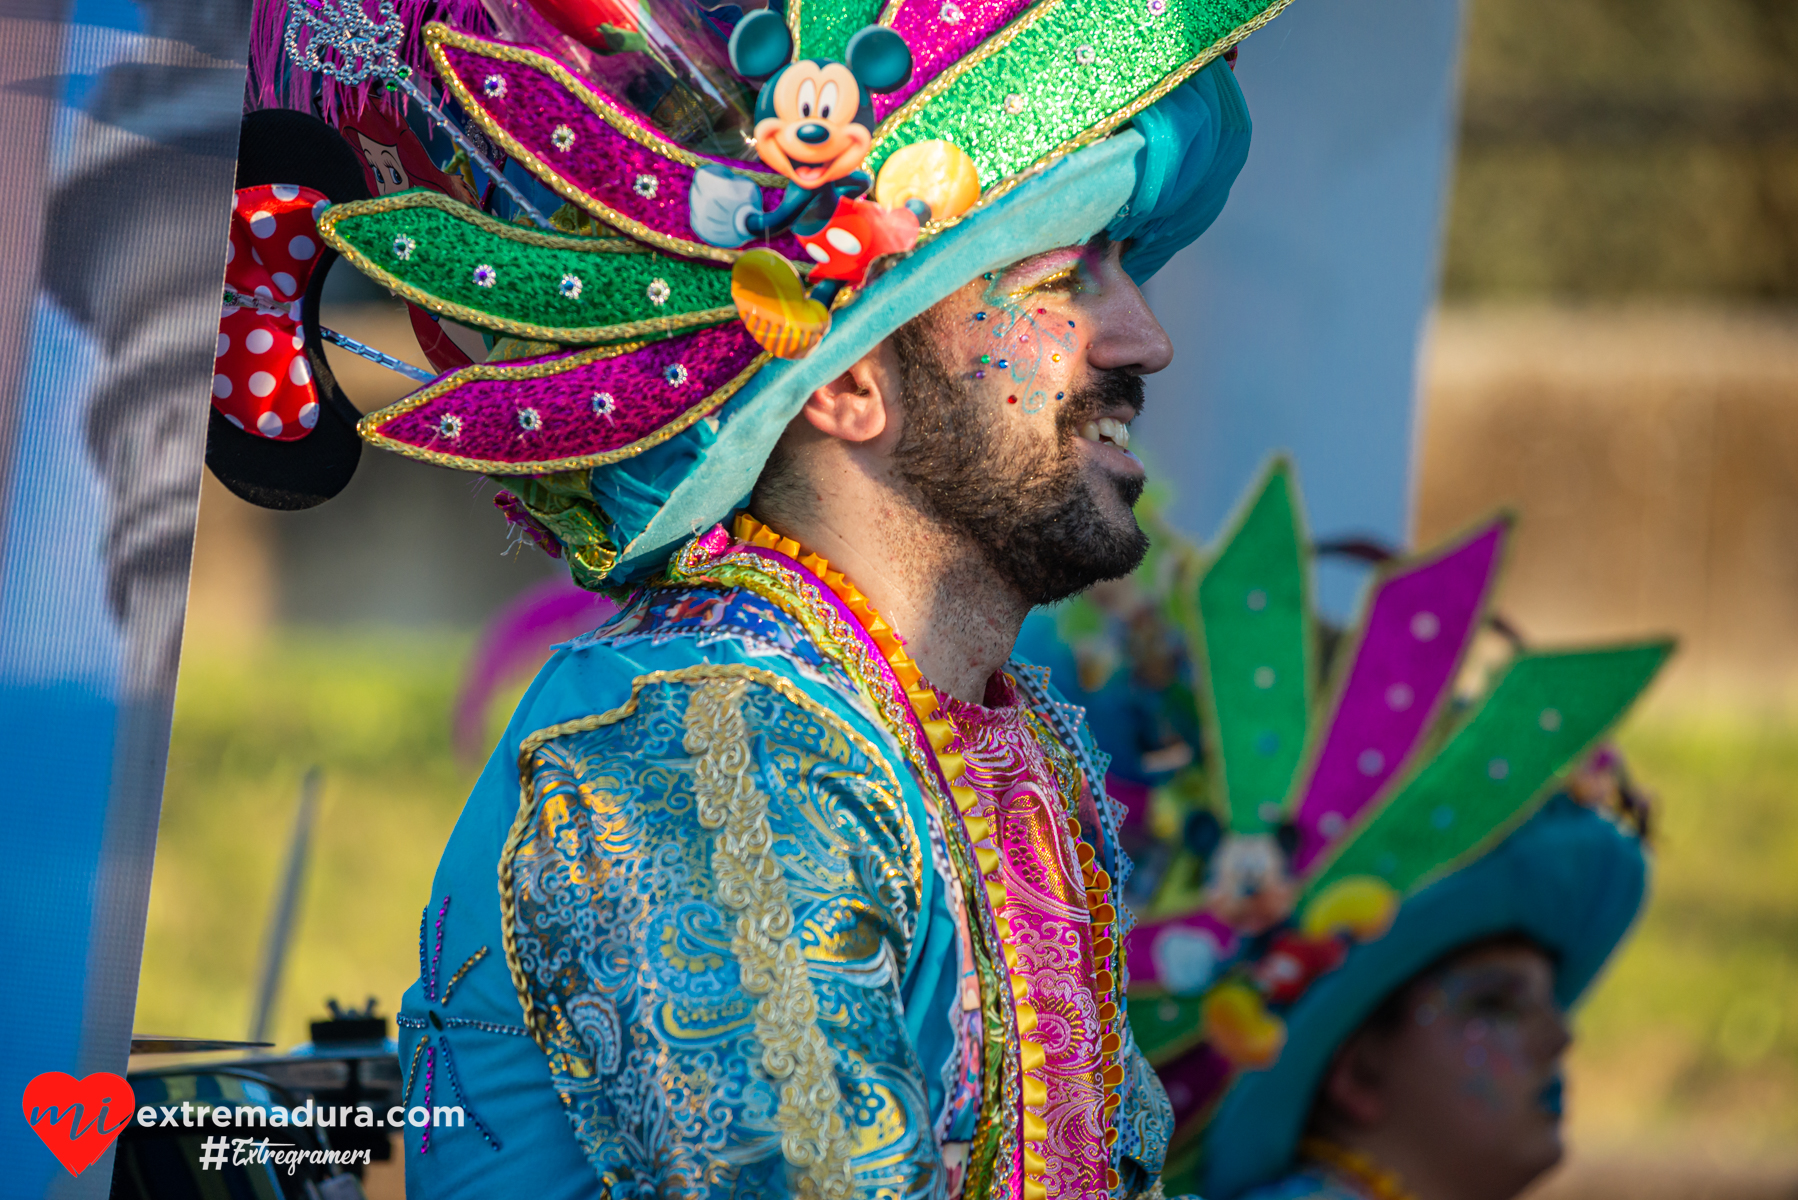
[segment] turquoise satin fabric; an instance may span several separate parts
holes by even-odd
[[[536,1200],[804,1194],[782,1143],[788,1095],[749,1067],[772,1041],[825,1046],[851,1143],[856,1195],[926,1200],[941,1188],[940,1129],[954,1142],[971,1135],[981,1099],[960,1087],[961,944],[924,799],[905,757],[848,676],[778,607],[746,590],[655,588],[595,633],[559,648],[524,696],[458,820],[434,878],[421,929],[419,980],[406,992],[397,1023],[409,1105],[464,1107],[465,1125],[405,1131],[407,1194],[441,1200],[518,1194]],[[747,985],[740,908],[725,885],[734,857],[759,881],[777,880],[803,953],[801,972],[774,971],[793,995],[815,997],[815,1016],[767,1024]],[[1165,1099],[1133,1043],[1126,1042],[1120,1151],[1137,1161],[1131,1179],[1160,1169],[1168,1132]],[[718,799],[720,773],[756,805],[769,839],[745,838],[703,810]],[[515,951],[508,961],[504,904],[510,906]]]

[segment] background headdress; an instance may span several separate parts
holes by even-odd
[[[486,362],[450,371],[360,423],[364,439],[405,456],[502,478],[517,503],[515,515],[554,537],[583,586],[613,586],[659,567],[671,550],[742,503],[780,432],[808,395],[901,325],[982,272],[1107,230],[1132,242],[1124,264],[1141,281],[1214,219],[1246,154],[1249,122],[1223,53],[1282,8],[1286,0],[1044,0],[965,5],[948,0],[789,4],[783,15],[793,62],[849,59],[871,27],[909,53],[910,75],[865,99],[872,124],[862,168],[874,181],[855,216],[907,207],[929,214],[911,247],[834,297],[826,333],[802,358],[754,319],[796,310],[806,297],[779,280],[815,272],[821,243],[798,225],[728,247],[705,219],[721,189],[748,211],[775,215],[789,181],[752,158],[755,82],[731,71],[732,32],[760,14],[675,0],[578,5],[570,0],[490,0],[488,7],[395,5],[392,0],[291,0],[287,8],[261,7],[253,94],[341,119],[369,104],[400,108],[447,131],[459,148],[454,166],[481,192],[482,206],[428,187],[327,207],[318,221],[321,240],[379,283],[436,318],[481,331],[496,347]],[[827,234],[859,231],[846,215]],[[744,262],[780,265],[759,275]]]
[[[1320,622],[1311,606],[1307,537],[1290,463],[1276,459],[1194,576],[1181,587],[1204,724],[1212,838],[1197,837],[1209,860],[1171,871],[1126,943],[1133,1032],[1166,1083],[1179,1125],[1171,1163],[1191,1168],[1203,1137],[1201,1192],[1226,1198],[1277,1175],[1289,1163],[1328,1053],[1396,986],[1452,948],[1496,933],[1523,932],[1556,954],[1558,998],[1569,1004],[1582,992],[1634,918],[1644,889],[1641,812],[1618,789],[1567,782],[1657,672],[1672,649],[1665,639],[1575,651],[1516,647],[1475,696],[1456,695],[1475,636],[1486,623],[1510,522],[1497,517],[1432,550],[1382,565],[1371,583],[1357,623],[1337,641],[1327,682],[1319,679]]]

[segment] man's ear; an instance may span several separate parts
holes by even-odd
[[[1384,1082],[1386,1075],[1381,1062],[1379,1039],[1368,1036],[1364,1031],[1351,1036],[1334,1055],[1327,1070],[1320,1091],[1326,1107],[1337,1119],[1361,1128],[1371,1128],[1381,1123],[1387,1112]]]
[[[850,443],[865,443],[880,437],[892,425],[889,404],[898,398],[890,393],[891,375],[882,369],[873,353],[859,360],[840,376],[814,391],[803,409],[807,421],[821,433]]]

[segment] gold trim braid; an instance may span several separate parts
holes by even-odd
[[[765,797],[756,786],[741,705],[751,684],[772,689],[844,738],[880,771],[895,798],[903,793],[890,763],[873,743],[789,680],[764,669],[740,664],[700,664],[638,676],[625,703],[605,712],[548,726],[522,739],[519,750],[520,802],[501,854],[498,873],[504,954],[526,1027],[545,1052],[552,1050],[545,1015],[537,1011],[517,950],[514,863],[533,826],[537,807],[532,780],[535,752],[557,738],[614,724],[636,714],[645,689],[672,683],[697,684],[686,714],[684,748],[692,755],[697,812],[701,824],[717,833],[711,862],[720,899],[738,915],[732,944],[745,990],[757,996],[755,1028],[763,1047],[762,1068],[781,1085],[779,1114],[783,1157],[802,1172],[799,1193],[813,1200],[847,1200],[852,1194],[853,1145],[844,1119],[832,1052],[817,1024],[816,999],[793,922],[784,873],[774,851]]]
[[[851,1195],[853,1146],[841,1111],[843,1100],[834,1070],[834,1056],[818,1025],[817,1003],[793,918],[784,871],[774,852],[765,796],[757,786],[742,702],[749,680],[710,679],[697,686],[686,709],[684,747],[693,757],[697,819],[715,834],[711,863],[717,895],[737,915],[731,941],[744,990],[757,998],[754,1017],[764,1073],[781,1084],[777,1124],[784,1158],[805,1173],[799,1191],[828,1200],[846,1200]]]

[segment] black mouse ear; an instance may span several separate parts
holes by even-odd
[[[901,87],[909,80],[913,66],[913,59],[908,45],[902,36],[892,29],[880,26],[867,26],[850,38],[845,51],[846,64],[861,86],[872,93],[888,93]]]
[[[305,438],[279,442],[238,429],[215,408],[211,412],[205,461],[215,476],[234,494],[261,507],[294,511],[315,506],[343,491],[358,466],[362,443],[355,426],[361,415],[339,388],[323,351],[318,311],[325,279],[338,255],[322,246],[302,301],[304,352],[319,402],[319,419]],[[337,130],[309,114],[285,110],[263,110],[246,115],[241,126],[236,186],[241,188],[280,183],[312,188],[336,204],[369,198],[362,165]]]
[[[782,16],[775,11],[764,9],[747,14],[734,28],[728,44],[731,66],[736,73],[748,79],[757,79],[772,75],[790,60],[793,49],[792,37]]]

